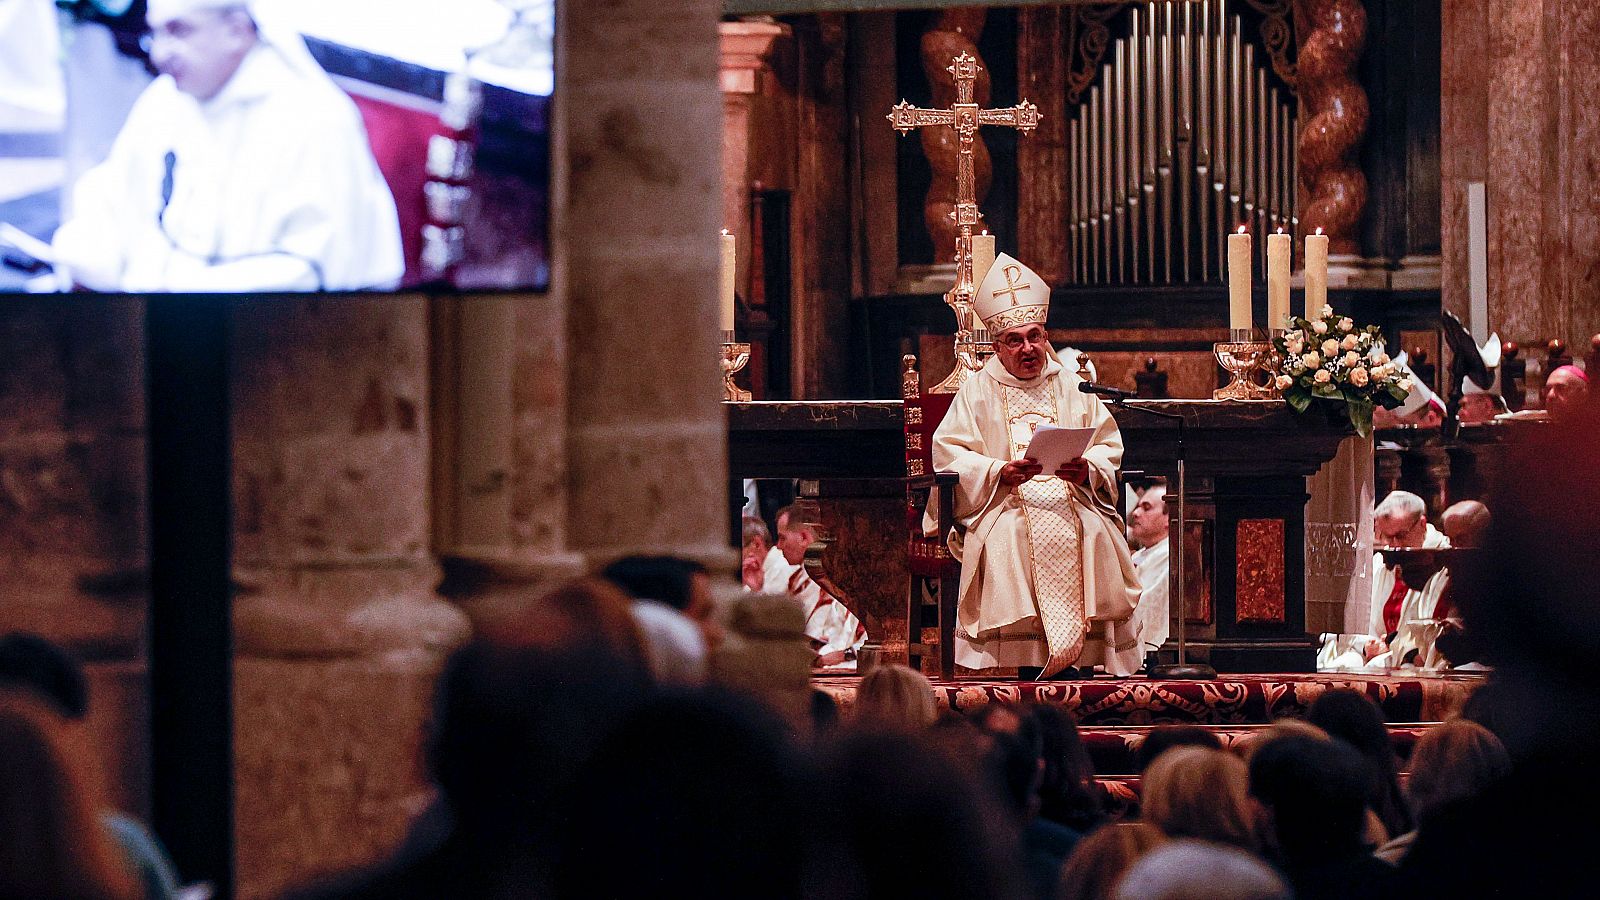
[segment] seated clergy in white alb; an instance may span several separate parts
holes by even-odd
[[[1437,634],[1437,620],[1441,617],[1440,600],[1449,583],[1449,570],[1442,567],[1421,586],[1407,585],[1399,568],[1388,566],[1381,552],[1373,557],[1372,604],[1369,615],[1368,665],[1375,668],[1391,668],[1409,664],[1424,666],[1430,662],[1433,639]],[[1450,540],[1427,520],[1425,502],[1415,494],[1396,490],[1387,495],[1374,511],[1375,542],[1377,546],[1420,549],[1441,549],[1451,547]]]
[[[1141,595],[1133,621],[1143,653],[1158,652],[1170,635],[1169,596],[1169,525],[1165,497],[1166,485],[1156,484],[1144,490],[1129,517],[1129,535],[1140,547],[1131,555],[1141,586]]]
[[[959,475],[954,507],[959,528],[945,538],[962,567],[955,639],[957,664],[970,668],[1039,667],[1047,678],[1071,666],[1103,665],[1111,674],[1126,675],[1138,669],[1141,653],[1131,622],[1140,591],[1119,515],[1116,474],[1124,449],[1116,422],[1099,398],[1079,391],[1080,378],[1053,353],[1045,329],[1051,290],[1039,275],[1002,253],[979,286],[974,307],[994,341],[995,354],[960,390],[934,436],[932,457],[935,469]],[[1048,473],[1024,455],[1035,429],[1042,424],[1095,430],[1084,456]]]
[[[815,667],[829,671],[853,671],[856,667],[856,656],[867,639],[867,632],[855,614],[808,575],[803,564],[807,548],[817,539],[815,533],[794,504],[779,510],[777,516],[778,540],[769,552],[763,568],[763,592],[771,594],[787,594],[801,600],[805,619],[804,630],[817,654]]]

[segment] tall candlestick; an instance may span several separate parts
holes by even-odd
[[[1252,237],[1242,225],[1237,232],[1228,236],[1228,273],[1230,293],[1229,319],[1230,329],[1248,331],[1253,328],[1251,297],[1251,277]]]
[[[723,332],[733,332],[735,325],[736,242],[735,236],[725,229],[720,234],[721,247],[720,268],[720,327]]]
[[[1327,302],[1327,274],[1329,239],[1319,226],[1316,233],[1305,237],[1305,310],[1304,317],[1310,321],[1321,317],[1321,311]]]
[[[1268,298],[1268,330],[1283,330],[1290,308],[1290,273],[1292,250],[1292,238],[1281,231],[1268,235],[1267,248],[1268,270],[1267,284]]]
[[[981,285],[992,266],[996,257],[995,237],[986,231],[981,234],[972,236],[972,264],[974,289]]]

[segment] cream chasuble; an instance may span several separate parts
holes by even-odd
[[[1045,678],[1069,665],[1104,664],[1108,672],[1122,676],[1137,670],[1141,656],[1131,620],[1141,590],[1116,508],[1116,471],[1123,453],[1116,422],[1099,398],[1077,392],[1078,378],[1053,358],[1039,377],[1026,383],[1009,374],[995,357],[960,389],[934,437],[932,452],[934,468],[960,476],[954,510],[961,529],[946,538],[953,554],[962,564],[956,634],[957,663],[970,668],[1042,666]],[[1048,472],[1011,490],[1001,487],[998,474],[1005,462],[1022,457],[1035,427],[1045,424],[1096,428],[1095,442],[1085,454],[1090,469],[1088,486],[1073,485]]]

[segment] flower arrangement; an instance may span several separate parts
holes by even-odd
[[[1396,365],[1384,351],[1381,330],[1375,325],[1358,328],[1349,317],[1335,315],[1332,307],[1324,305],[1317,319],[1291,318],[1287,332],[1272,341],[1281,358],[1274,385],[1296,412],[1306,413],[1315,398],[1344,404],[1351,424],[1363,438],[1371,433],[1374,407],[1394,408],[1403,403],[1413,387],[1408,373]]]

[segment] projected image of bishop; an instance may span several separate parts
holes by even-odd
[[[395,203],[372,155],[359,111],[312,57],[298,31],[275,20],[273,0],[149,0],[147,49],[159,75],[139,97],[106,158],[72,187],[67,218],[52,240],[58,271],[73,285],[106,292],[210,292],[384,289],[398,284],[405,267]]]
[[[979,286],[974,307],[994,341],[995,354],[960,389],[934,437],[932,456],[935,469],[960,476],[954,505],[959,528],[945,538],[962,567],[956,631],[956,662],[969,668],[1017,667],[1021,676],[1050,677],[1099,665],[1115,676],[1133,673],[1140,664],[1140,649],[1131,622],[1141,587],[1131,559],[1118,506],[1116,474],[1124,449],[1117,424],[1100,398],[1078,391],[1081,379],[1061,362],[1051,347],[1045,327],[1051,291],[1041,276],[1002,253]],[[1049,472],[1025,455],[1035,429],[1044,424],[1094,430],[1083,456]]]

